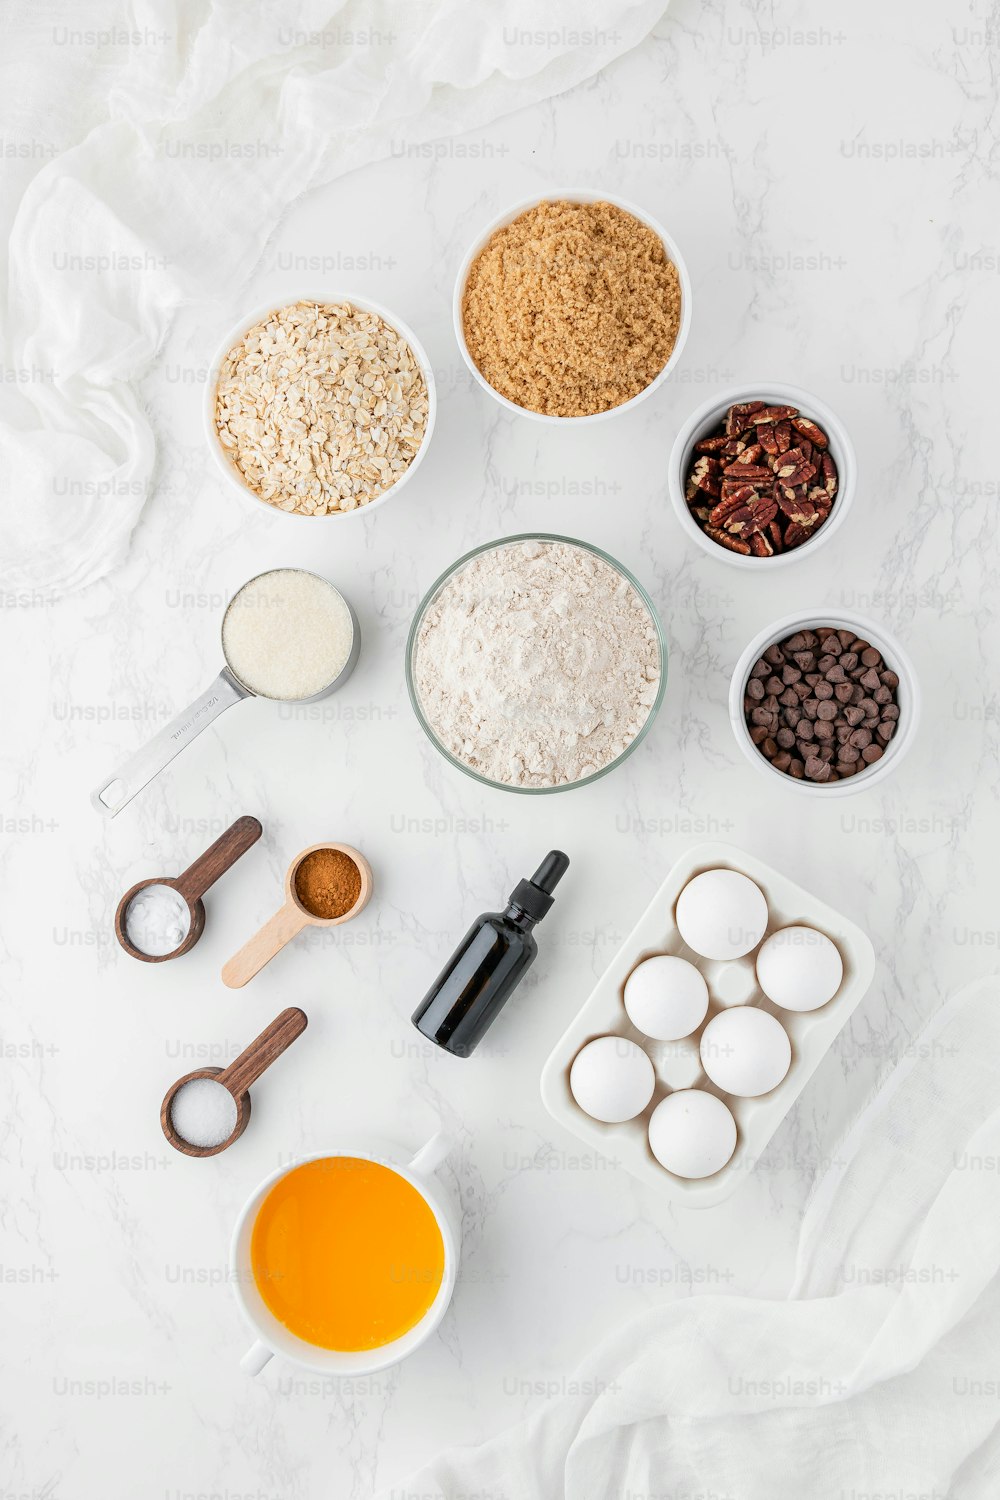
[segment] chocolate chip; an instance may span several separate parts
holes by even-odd
[[[884,686],[881,686],[872,693],[873,699],[880,707],[891,704],[892,700],[892,693],[890,689]]]
[[[872,744],[868,746],[861,752],[862,758],[866,764],[873,764],[882,757],[883,751],[880,746]]]
[[[789,727],[783,727],[777,733],[776,738],[778,746],[785,750],[790,750],[795,744],[795,735]]]
[[[832,741],[835,733],[834,726],[827,721],[819,720],[815,725],[815,734],[817,741],[826,743]]]
[[[816,698],[822,702],[833,698],[833,688],[829,682],[825,681],[821,681],[815,685],[814,693]]]
[[[871,742],[871,732],[865,728],[858,728],[853,731],[850,736],[850,744],[860,750],[868,746]]]
[[[804,775],[804,762],[797,758],[792,758],[789,768],[789,774],[796,779],[802,779]]]
[[[799,741],[812,741],[815,734],[814,724],[804,717],[800,721],[797,727],[797,733]]]
[[[790,687],[781,695],[778,701],[784,708],[796,707],[799,701],[798,697],[793,688]]]
[[[894,691],[899,686],[899,679],[896,673],[889,670],[881,671],[880,677],[882,685]]]
[[[880,652],[873,647],[869,646],[859,654],[864,667],[871,668],[882,666],[882,660]]]
[[[841,664],[837,663],[827,671],[826,676],[827,682],[833,684],[843,684],[846,680],[846,672]]]
[[[817,668],[820,673],[824,675],[837,664],[838,658],[828,654],[820,657],[817,663]]]
[[[817,710],[817,718],[822,721],[830,722],[837,718],[840,711],[838,705],[831,700],[819,702]]]
[[[879,725],[876,731],[877,738],[885,745],[891,740],[896,728],[894,721],[886,720]]]
[[[761,680],[756,678],[751,678],[747,685],[746,691],[749,698],[753,700],[759,701],[763,699],[765,695],[765,691],[764,686]]]
[[[773,759],[778,751],[778,746],[776,742],[773,738],[769,737],[762,742],[760,748],[763,754],[769,759]]]
[[[830,770],[829,764],[817,757],[811,757],[806,760],[804,769],[806,778],[818,782],[829,780]]]
[[[803,650],[806,646],[806,637],[800,632],[790,637],[784,644],[784,649],[788,652],[795,653]]]
[[[770,667],[768,663],[762,659],[756,663],[752,670],[750,675],[752,679],[762,678],[770,675]]]
[[[810,672],[815,669],[816,661],[815,652],[808,650],[801,650],[794,653],[794,660],[798,668],[804,672]]]
[[[856,653],[849,651],[842,654],[839,665],[847,672],[852,670],[858,665],[859,659]]]
[[[837,683],[834,691],[834,695],[837,701],[842,705],[850,703],[853,693],[853,686],[849,683]]]
[[[869,668],[859,679],[860,685],[870,692],[873,692],[880,687],[880,679],[878,673],[873,668]]]
[[[776,642],[767,648],[763,654],[764,661],[774,666],[779,666],[783,664],[785,659],[782,649]]]
[[[773,758],[772,763],[776,769],[787,773],[792,763],[792,756],[785,750],[780,752]]]

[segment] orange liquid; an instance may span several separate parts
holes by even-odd
[[[414,1186],[388,1167],[351,1157],[328,1157],[300,1165],[281,1178],[262,1201],[251,1235],[251,1263],[257,1290],[274,1316],[302,1341],[337,1351],[367,1351],[387,1344],[414,1328],[434,1302],[444,1276],[445,1256],[443,1239],[432,1210]]]

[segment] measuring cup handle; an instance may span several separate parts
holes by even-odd
[[[218,1075],[218,1081],[226,1086],[235,1097],[246,1092],[269,1066],[302,1034],[308,1023],[307,1015],[298,1007],[290,1007],[281,1012],[232,1064]]]
[[[197,900],[262,836],[262,826],[258,819],[244,815],[238,819],[177,878],[176,887],[191,904]]]
[[[91,794],[93,807],[104,815],[114,817],[144,787],[193,739],[224,710],[250,695],[225,667],[209,688],[188,709],[173,720],[138,751],[110,778]]]
[[[289,900],[224,966],[221,973],[222,981],[230,988],[240,988],[248,982],[299,932],[309,923],[309,917]]]

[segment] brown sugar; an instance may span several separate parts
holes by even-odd
[[[327,920],[343,916],[354,907],[360,896],[362,883],[360,870],[353,860],[340,849],[320,848],[307,855],[299,865],[295,875],[295,892],[300,902],[313,916]]]
[[[463,296],[463,326],[469,353],[486,381],[503,396],[527,410],[562,417],[592,415],[616,407],[642,392],[662,370],[674,348],[680,324],[681,292],[678,272],[658,235],[632,215],[607,202],[582,204],[561,201],[539,203],[493,234],[470,268]]]

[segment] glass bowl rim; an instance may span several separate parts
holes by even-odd
[[[576,538],[554,533],[528,532],[498,538],[473,548],[455,560],[434,582],[423,596],[414,614],[407,637],[405,656],[405,680],[410,703],[418,723],[430,742],[445,760],[471,779],[489,788],[524,795],[542,795],[574,790],[598,781],[620,765],[638,746],[646,736],[661,707],[666,687],[668,664],[667,641],[658,612],[648,592],[625,565],[596,545]],[[640,730],[619,756],[589,776],[574,781],[546,787],[525,787],[497,781],[483,775],[462,762],[443,746],[429,725],[420,704],[413,676],[413,659],[419,627],[429,607],[445,584],[464,566],[480,555],[507,546],[530,541],[553,542],[578,547],[600,558],[626,579],[640,598],[654,624],[660,656],[660,674],[656,696]]]

